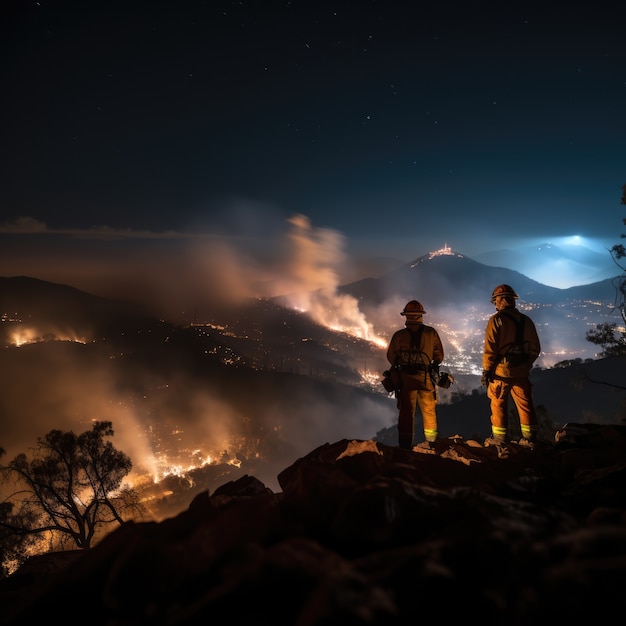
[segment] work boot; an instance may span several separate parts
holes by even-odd
[[[435,442],[423,441],[415,446],[414,451],[418,451],[424,453],[428,453],[435,454]]]
[[[507,444],[505,440],[499,437],[495,437],[491,436],[493,437],[489,437],[484,440],[484,447],[501,445]]]
[[[491,446],[496,448],[498,458],[508,458],[509,454],[509,451],[505,442],[500,439],[491,437],[484,440],[484,447],[489,447]]]

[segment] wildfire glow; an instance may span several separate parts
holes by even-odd
[[[18,347],[23,345],[43,342],[48,341],[67,341],[85,344],[88,341],[83,337],[73,336],[66,334],[48,333],[42,334],[36,329],[21,326],[15,329],[9,336],[10,345]]]
[[[229,443],[223,443],[214,447],[225,451],[221,453],[215,452],[208,453],[198,449],[191,451],[180,450],[175,454],[176,458],[164,453],[152,452],[137,461],[137,471],[132,478],[132,485],[137,486],[145,483],[149,480],[152,484],[158,484],[168,477],[176,477],[188,480],[192,485],[193,481],[188,477],[192,472],[207,466],[223,464],[240,468],[242,463],[235,452],[228,453]],[[257,453],[253,450],[249,456],[258,457]]]
[[[360,327],[336,325],[336,326],[331,325],[329,328],[335,331],[351,335],[351,336],[371,342],[381,348],[387,348],[387,340],[377,336],[372,336],[373,331],[372,330],[371,325],[368,324],[364,327]]]

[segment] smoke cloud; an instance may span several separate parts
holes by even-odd
[[[6,388],[1,405],[0,446],[7,450],[4,462],[34,446],[37,438],[53,429],[87,431],[95,420],[113,422],[114,445],[132,458],[135,472],[155,480],[211,462],[256,463],[256,477],[278,491],[277,473],[316,446],[344,438],[370,438],[394,422],[395,404],[383,396],[371,398],[371,394],[335,394],[311,384],[285,394],[284,403],[263,395],[263,387],[238,391],[246,399],[240,406],[229,403],[216,380],[199,384],[182,376],[145,377],[141,396],[128,392],[114,369],[114,362],[105,364],[85,358],[90,346],[73,343],[68,329],[55,350],[35,343],[3,351],[0,369]],[[197,227],[186,233],[160,233],[121,231],[105,228],[85,230],[54,230],[28,217],[0,229],[0,236],[7,241],[2,260],[6,275],[23,275],[72,286],[100,296],[141,303],[172,322],[200,321],[218,306],[235,304],[249,298],[283,297],[289,307],[307,312],[317,323],[383,344],[353,297],[337,293],[342,270],[349,266],[340,232],[314,227],[304,214],[281,220],[271,211],[243,205],[232,211],[227,232],[210,232]],[[36,372],[29,368],[34,351],[38,351]]]

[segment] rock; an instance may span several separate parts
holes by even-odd
[[[544,620],[595,620],[622,614],[621,596],[626,575],[626,428],[578,424],[561,428],[554,442],[531,449],[515,443],[506,444],[506,457],[495,448],[457,437],[436,441],[434,454],[401,449],[374,441],[343,440],[318,447],[277,475],[282,492],[274,493],[249,475],[197,496],[186,511],[159,523],[126,523],[88,551],[45,555],[28,560],[16,573],[0,582],[0,618],[5,626],[57,616],[62,622],[102,625],[196,625],[220,618],[231,624],[267,623],[313,625],[404,624],[425,620],[474,619],[518,625]]]

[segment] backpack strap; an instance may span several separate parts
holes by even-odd
[[[524,340],[524,333],[526,318],[524,314],[520,312],[519,321],[515,315],[501,311],[500,316],[505,315],[516,325],[516,335],[515,342],[511,344],[507,344],[505,352],[498,354],[494,367],[505,358],[513,365],[518,365],[526,360],[527,350],[525,350],[526,343]]]
[[[416,331],[406,328],[410,333],[410,343],[408,351],[403,354],[407,354],[408,362],[400,365],[402,371],[412,375],[421,374],[423,371],[425,378],[429,373],[430,360],[427,354],[420,349],[421,345],[421,338],[424,331],[424,326],[422,323]],[[423,355],[427,356],[427,362],[424,362]]]
[[[414,351],[419,351],[420,343],[424,328],[424,324],[420,324],[419,328],[415,332],[409,329],[411,335],[410,350],[412,353],[415,347],[417,349]]]
[[[517,329],[517,337],[516,341],[518,345],[523,346],[524,342],[524,333],[525,321],[526,317],[524,314],[520,314],[520,320],[516,321]]]
[[[499,312],[500,316],[504,315],[508,318],[515,324],[516,328],[516,338],[515,345],[523,346],[524,342],[524,332],[526,316],[522,313],[520,313],[520,318],[519,320],[513,315],[506,312],[505,310]]]

